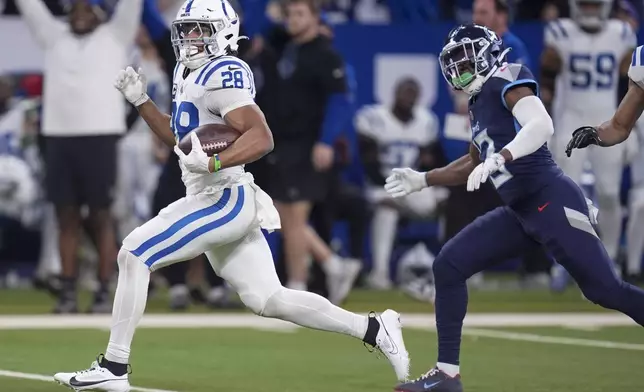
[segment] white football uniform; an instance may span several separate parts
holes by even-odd
[[[0,116],[0,214],[9,217],[28,223],[34,215],[39,194],[38,182],[34,168],[29,161],[29,151],[23,148],[22,143],[24,136],[23,130],[26,119],[26,112],[30,107],[31,103],[27,101],[21,101],[12,105],[8,111]]]
[[[636,36],[628,23],[613,19],[607,21],[603,29],[595,34],[586,33],[573,19],[562,18],[549,23],[545,29],[545,44],[557,51],[562,61],[561,72],[557,79],[554,110],[555,135],[550,146],[555,158],[566,174],[579,184],[585,161],[590,160],[592,164],[598,193],[618,193],[619,189],[626,148],[624,144],[608,148],[590,148],[577,151],[569,158],[565,156],[565,148],[574,130],[582,126],[600,124],[612,117],[618,103],[619,66],[624,56],[630,56],[636,45]]]
[[[186,186],[187,196],[169,205],[154,218],[136,229],[124,240],[123,247],[139,258],[152,270],[177,262],[191,259],[206,252],[216,272],[220,272],[223,265],[216,265],[228,258],[216,257],[219,247],[236,242],[253,244],[264,249],[263,236],[253,235],[253,242],[242,241],[246,236],[257,232],[259,227],[271,230],[279,228],[279,217],[269,196],[253,183],[252,175],[244,172],[242,165],[222,170],[216,173],[203,175],[189,172],[182,166],[182,178]],[[224,122],[223,118],[229,112],[241,107],[254,104],[255,89],[252,74],[247,64],[236,57],[222,56],[193,71],[189,71],[182,65],[176,66],[174,74],[172,124],[177,140],[181,139],[198,126]]]
[[[355,118],[355,125],[357,132],[376,141],[379,148],[379,157],[382,175],[386,178],[390,175],[393,168],[408,167],[416,169],[421,149],[437,139],[439,123],[435,114],[426,108],[418,107],[414,109],[414,118],[409,124],[404,124],[393,115],[390,107],[380,104],[368,105],[359,110]],[[404,208],[417,215],[427,215],[434,211],[436,204],[435,188],[426,188],[421,191],[396,200]],[[378,202],[390,197],[381,185],[368,187],[368,197],[373,202]]]

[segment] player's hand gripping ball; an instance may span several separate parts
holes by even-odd
[[[210,173],[210,157],[228,148],[241,134],[234,129],[225,125],[217,124],[209,124],[195,129],[178,142],[174,149],[179,158],[181,163],[188,171],[199,174],[206,174]]]
[[[579,128],[574,131],[571,139],[567,145],[566,150],[566,155],[570,157],[574,148],[581,149],[588,147],[590,145],[598,145],[601,141],[598,135],[597,128],[589,126],[585,126]]]

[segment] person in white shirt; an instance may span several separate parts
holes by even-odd
[[[16,0],[17,5],[30,28],[36,41],[43,49],[45,62],[42,130],[45,140],[46,189],[49,200],[55,205],[60,233],[59,242],[62,264],[63,290],[54,311],[58,313],[73,313],[77,311],[76,294],[76,257],[81,229],[81,206],[89,207],[89,218],[99,255],[99,289],[96,293],[90,312],[110,312],[110,302],[107,290],[117,253],[115,235],[110,211],[116,175],[116,146],[118,138],[126,131],[124,99],[113,87],[113,75],[127,65],[128,55],[140,22],[142,0],[119,0],[112,16],[97,0],[78,0],[69,2],[68,21],[56,19],[41,0]]]
[[[372,222],[372,246],[373,268],[368,280],[372,288],[385,290],[391,287],[389,263],[392,250],[395,240],[399,216],[428,217],[434,212],[441,193],[434,189],[428,188],[423,192],[398,200],[392,199],[384,190],[385,179],[393,168],[402,164],[416,167],[433,158],[428,147],[438,139],[438,120],[434,113],[426,108],[417,105],[420,94],[420,86],[414,78],[404,78],[396,84],[395,99],[392,106],[381,104],[366,106],[359,110],[355,118],[355,124],[359,137],[362,162],[368,182],[367,197],[375,206],[374,216]]]

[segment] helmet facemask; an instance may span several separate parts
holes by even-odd
[[[220,20],[196,20],[182,19],[173,22],[171,32],[171,39],[177,61],[180,62],[190,69],[196,69],[203,65],[216,56],[220,49],[217,42],[217,36],[225,27],[224,21]]]
[[[444,77],[451,86],[457,90],[462,90],[466,92],[470,95],[476,94],[481,88],[486,76],[495,62],[490,53],[490,42],[482,38],[480,39],[463,41],[454,43],[445,47],[442,51],[439,58],[441,68]]]
[[[588,29],[601,29],[605,23],[609,18],[612,6],[612,0],[569,0],[571,16],[581,27]]]

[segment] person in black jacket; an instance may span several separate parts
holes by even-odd
[[[329,194],[330,180],[329,171],[332,167],[334,160],[333,144],[342,129],[350,107],[347,101],[347,88],[344,63],[327,38],[320,35],[320,10],[316,2],[309,0],[289,0],[284,3],[283,11],[286,17],[286,28],[291,38],[279,54],[278,68],[279,76],[279,85],[274,95],[276,102],[276,114],[271,127],[274,133],[275,151],[266,158],[270,168],[270,180],[266,189],[273,198],[281,217],[288,276],[287,287],[303,290],[307,288],[310,241],[307,241],[309,215],[313,204],[325,199]]]

